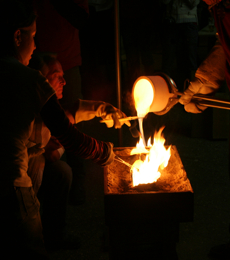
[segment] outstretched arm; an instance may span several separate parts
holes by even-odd
[[[179,100],[180,103],[184,105],[185,111],[193,113],[201,113],[206,107],[198,105],[192,102],[191,101],[193,95],[198,94],[202,94],[206,95],[215,93],[223,83],[225,80],[225,67],[226,61],[224,52],[222,46],[218,40],[208,56],[201,64],[197,70],[195,74],[195,78],[190,83],[188,89],[184,91],[184,93]]]
[[[64,111],[61,107],[55,95],[54,94],[47,102],[43,107],[40,113],[43,121],[50,131],[52,136],[55,136],[68,152],[70,152],[85,159],[91,159],[95,162],[103,166],[104,166],[112,162],[114,157],[113,149],[113,145],[110,143],[97,140],[79,131],[69,120]]]

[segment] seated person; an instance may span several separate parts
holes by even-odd
[[[37,117],[34,126],[34,130],[30,138],[30,145],[41,143],[41,147],[45,148],[44,153],[37,156],[34,153],[29,160],[28,174],[31,178],[35,192],[38,193],[38,198],[43,201],[42,206],[43,211],[42,220],[44,231],[44,237],[47,248],[52,249],[57,249],[61,247],[75,248],[78,247],[78,243],[71,243],[65,236],[66,215],[69,193],[73,176],[71,167],[64,161],[60,160],[61,157],[65,150],[64,148],[55,137],[51,136],[50,132],[42,121],[41,117]],[[55,54],[41,53],[34,54],[30,62],[29,67],[39,70],[47,79],[55,91],[58,100],[62,98],[63,87],[66,83],[63,77],[63,72],[62,67]],[[116,110],[112,105],[99,101],[86,101],[80,100],[76,106],[77,110],[71,113],[66,110],[66,113],[72,123],[78,122],[85,119],[86,120],[93,118],[95,114],[100,113],[97,109],[106,105],[109,109]],[[123,112],[117,110],[118,114]],[[84,106],[88,106],[86,111]]]

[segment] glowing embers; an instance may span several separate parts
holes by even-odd
[[[171,145],[166,149],[165,145],[165,140],[162,135],[163,127],[154,135],[154,142],[151,146],[151,139],[149,139],[147,147],[144,146],[143,141],[140,136],[140,140],[136,147],[132,150],[130,155],[139,154],[146,154],[146,157],[144,161],[140,159],[137,160],[133,163],[131,171],[132,173],[132,186],[136,186],[140,184],[146,184],[156,182],[161,175],[160,170],[164,169],[168,164],[169,159],[171,155]]]

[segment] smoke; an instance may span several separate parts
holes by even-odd
[[[125,91],[123,94],[123,101],[126,107],[129,112],[129,113],[126,114],[132,115],[132,116],[137,114],[135,107],[135,105],[133,97],[131,92],[129,91]]]

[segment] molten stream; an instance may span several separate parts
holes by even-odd
[[[145,116],[149,111],[151,105],[153,101],[154,96],[154,92],[151,83],[146,79],[141,79],[137,81],[134,88],[133,95],[135,103],[135,107],[137,112],[137,115],[140,117],[145,117]],[[146,147],[145,137],[144,139],[143,123],[143,119],[139,118],[138,121],[139,121],[139,125],[141,136],[143,140],[143,143]]]
[[[140,140],[136,147],[131,151],[131,155],[136,154],[141,154],[145,153],[146,155],[145,161],[140,160],[136,160],[132,166],[133,166],[131,170],[132,174],[133,186],[136,186],[140,184],[145,184],[152,183],[157,181],[161,174],[160,174],[159,170],[165,168],[168,164],[169,159],[171,155],[171,146],[169,146],[167,150],[164,145],[165,141],[162,135],[162,132],[164,128],[163,126],[154,136],[154,142],[151,146],[151,139],[148,140],[148,145],[147,150],[143,143],[143,141],[140,136]]]

